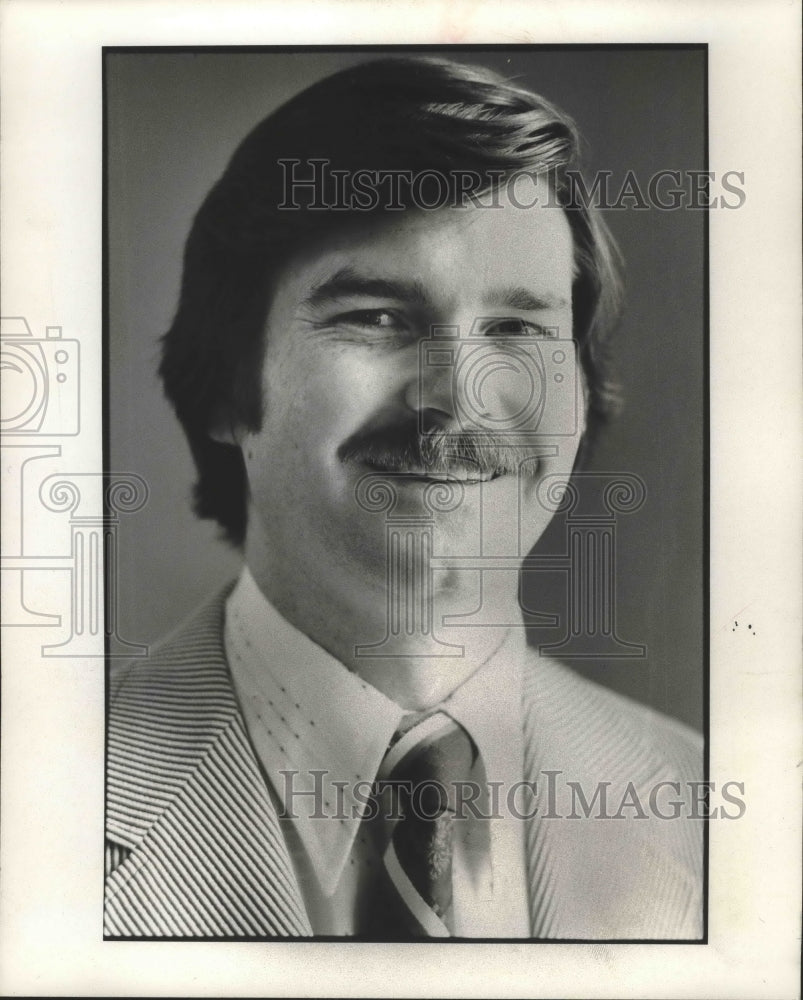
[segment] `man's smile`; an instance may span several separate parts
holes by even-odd
[[[360,464],[371,471],[380,474],[385,473],[397,478],[404,478],[415,481],[438,482],[458,482],[464,485],[474,485],[493,481],[508,473],[506,469],[481,470],[463,465],[453,465],[446,469],[438,468],[430,468],[424,465],[399,464],[395,465],[365,461]]]
[[[504,436],[488,433],[483,434],[432,432],[421,434],[413,422],[405,424],[359,432],[338,448],[338,458],[345,464],[353,464],[362,470],[410,482],[454,482],[466,486],[487,484],[503,477],[523,475],[530,477],[536,473],[541,462],[533,462],[533,448],[516,443]]]

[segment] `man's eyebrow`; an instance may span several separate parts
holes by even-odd
[[[483,296],[483,304],[488,307],[497,308],[510,308],[522,311],[534,311],[564,308],[569,305],[565,297],[547,292],[534,292],[521,286],[508,286],[492,289]]]
[[[314,286],[310,294],[305,300],[306,305],[318,307],[339,299],[355,296],[379,298],[388,298],[416,305],[422,305],[428,303],[428,297],[422,282],[414,280],[383,278],[360,274],[351,267],[343,267],[323,282]]]

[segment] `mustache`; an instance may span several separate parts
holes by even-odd
[[[373,467],[379,471],[410,472],[424,468],[430,472],[445,474],[458,470],[469,470],[485,475],[517,473],[534,475],[540,463],[530,447],[517,443],[504,435],[488,431],[477,432],[450,431],[440,428],[421,430],[416,421],[409,424],[401,424],[357,432],[339,447],[338,456],[340,460],[360,462]]]

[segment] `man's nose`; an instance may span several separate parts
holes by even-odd
[[[511,360],[508,351],[503,350],[492,338],[485,339],[475,334],[469,318],[464,324],[437,328],[419,343],[418,370],[406,387],[406,402],[411,409],[440,424],[449,424],[463,430],[492,429],[506,415],[511,403],[509,389]]]
[[[410,374],[405,390],[405,401],[409,408],[420,415],[426,424],[449,427],[457,422],[458,408],[455,396],[455,366],[457,343],[452,350],[448,347],[434,355],[426,349],[426,345],[421,344],[416,371]]]

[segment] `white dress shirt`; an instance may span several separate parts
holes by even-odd
[[[362,817],[368,794],[391,739],[406,712],[285,620],[262,594],[246,567],[226,604],[225,647],[248,733],[277,805],[291,816],[281,823],[315,935],[350,935],[359,932],[361,912],[377,878],[381,859]],[[523,629],[512,629],[499,651],[437,707],[467,730],[479,751],[488,783],[499,788],[497,816],[489,821],[490,856],[486,870],[477,872],[459,840],[455,847],[453,887],[455,937],[530,937],[523,821],[508,811],[508,791],[522,780],[521,662],[524,640]]]

